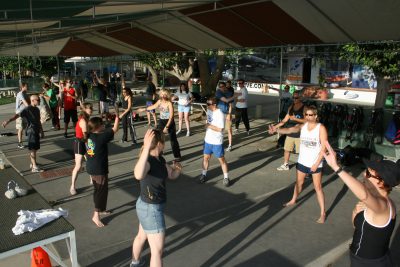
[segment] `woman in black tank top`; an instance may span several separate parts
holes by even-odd
[[[123,111],[120,115],[120,118],[122,122],[123,134],[121,141],[122,142],[127,142],[127,137],[128,127],[129,129],[132,141],[132,145],[137,143],[137,139],[135,129],[133,122],[132,113],[133,99],[133,95],[131,89],[127,87],[124,87],[122,91],[122,105]]]
[[[352,217],[354,229],[353,240],[350,249],[350,258],[352,267],[370,267],[384,267],[395,266],[390,256],[389,245],[391,236],[395,225],[396,217],[396,209],[389,195],[393,187],[397,186],[400,182],[400,165],[388,160],[375,161],[363,159],[367,168],[364,174],[364,181],[362,182],[353,177],[339,166],[336,159],[336,154],[327,141],[327,151],[324,156],[328,164],[343,181],[360,201],[355,206]]]

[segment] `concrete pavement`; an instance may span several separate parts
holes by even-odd
[[[247,136],[244,132],[234,136],[234,151],[226,153],[232,186],[225,188],[222,184],[222,172],[216,159],[212,157],[207,184],[198,184],[196,179],[201,172],[202,148],[204,129],[200,123],[193,122],[190,138],[180,134],[179,140],[183,157],[183,175],[177,180],[167,182],[168,201],[166,211],[167,230],[164,257],[164,266],[289,266],[348,266],[347,256],[348,240],[352,237],[351,214],[356,200],[339,179],[327,169],[324,173],[323,183],[326,200],[327,220],[323,225],[315,223],[319,213],[319,209],[311,181],[307,181],[297,205],[287,208],[281,207],[292,195],[295,178],[294,166],[288,171],[280,172],[275,170],[282,162],[283,151],[275,148],[275,144],[267,139],[266,128],[267,119],[251,119],[251,135]],[[69,196],[70,176],[58,176],[43,178],[38,174],[30,174],[27,151],[16,148],[16,135],[0,137],[1,149],[9,161],[46,200],[70,211],[68,219],[76,229],[77,235],[78,258],[81,266],[128,266],[131,256],[131,245],[138,228],[138,221],[135,210],[135,202],[139,193],[139,186],[132,173],[142,139],[139,139],[139,145],[132,147],[127,143],[119,143],[122,133],[122,129],[109,146],[110,155],[109,160],[110,167],[108,208],[114,212],[104,219],[108,226],[99,229],[91,221],[93,209],[92,190],[88,176],[84,171],[80,173],[77,184],[79,194],[73,197]],[[65,139],[60,131],[52,131],[48,122],[45,126],[46,135],[38,155],[38,161],[47,172],[66,168],[73,165],[72,138]],[[263,115],[267,118],[276,118],[277,98],[251,94],[252,109],[256,103],[263,103]],[[0,261],[0,266],[30,266],[26,253]],[[14,105],[0,106],[0,121],[12,115]],[[397,224],[392,240],[393,251],[400,248],[400,231]],[[54,245],[63,258],[68,259],[63,242]],[[136,124],[138,136],[142,137],[145,131],[144,122]],[[168,141],[165,156],[168,162],[174,160]],[[400,192],[396,188],[391,195],[395,202],[400,204]],[[5,129],[1,129],[0,133],[13,132],[16,124],[12,123]],[[362,166],[354,166],[351,170],[356,177],[362,172]],[[143,254],[149,263],[149,248]],[[264,152],[258,151],[260,147],[271,148]],[[137,103],[143,103],[142,97],[137,97]],[[400,264],[400,256],[395,255],[396,262]],[[292,157],[292,164],[296,162],[296,157]]]

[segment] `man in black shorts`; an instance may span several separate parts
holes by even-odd
[[[31,169],[33,173],[43,172],[38,166],[36,162],[36,153],[40,148],[40,138],[44,136],[40,119],[40,111],[38,107],[40,100],[38,95],[30,95],[30,105],[25,108],[6,121],[2,123],[3,127],[6,127],[8,123],[15,120],[20,117],[26,119],[27,123],[26,133],[27,137],[28,147],[30,154]]]

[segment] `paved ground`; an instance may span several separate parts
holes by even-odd
[[[226,189],[222,184],[222,174],[217,160],[212,159],[208,176],[210,180],[205,184],[199,184],[195,181],[201,171],[202,152],[201,147],[204,134],[203,125],[193,122],[192,137],[179,136],[183,160],[183,175],[176,181],[168,182],[168,200],[166,212],[167,233],[164,257],[165,266],[285,266],[289,267],[306,266],[348,266],[347,249],[352,233],[350,218],[352,209],[356,200],[339,179],[328,170],[324,172],[323,186],[326,198],[327,222],[323,225],[315,224],[319,211],[311,181],[307,181],[304,191],[296,206],[284,209],[281,205],[291,197],[295,175],[294,168],[286,172],[279,172],[275,170],[282,162],[283,151],[275,148],[275,144],[266,138],[266,119],[251,120],[251,136],[242,133],[234,136],[234,150],[226,154],[232,186]],[[134,164],[137,159],[141,138],[138,147],[118,142],[122,133],[118,132],[116,138],[110,145],[110,175],[108,208],[113,211],[112,215],[105,217],[106,227],[99,229],[90,221],[93,209],[92,190],[87,173],[82,172],[78,179],[78,195],[73,197],[69,195],[70,176],[69,169],[73,164],[72,138],[65,139],[60,132],[50,130],[47,122],[46,136],[43,140],[38,159],[48,174],[30,174],[26,150],[16,149],[16,135],[0,137],[1,149],[9,161],[46,200],[71,212],[68,219],[76,228],[78,255],[81,266],[128,266],[131,256],[131,243],[139,225],[134,206],[139,193],[139,184],[134,180],[132,172]],[[276,97],[251,95],[251,104],[263,103],[263,117],[276,118]],[[29,266],[30,261],[27,253],[0,261],[0,266]],[[0,122],[13,113],[13,105],[0,106]],[[400,231],[398,226],[393,237],[392,250],[400,250]],[[64,243],[57,243],[55,247],[63,258],[67,258]],[[400,203],[400,193],[396,188],[392,194],[395,203]],[[145,129],[142,122],[137,124],[138,136],[143,136]],[[166,148],[166,159],[171,161],[173,157],[168,142]],[[362,172],[362,166],[355,166],[351,170],[356,177]],[[13,122],[7,129],[1,129],[0,133],[14,132]],[[149,260],[149,251],[147,247],[143,255]],[[400,255],[395,252],[396,262],[400,264]],[[259,148],[270,149],[262,153]],[[138,96],[138,103],[143,100]],[[1,179],[11,179],[1,176],[0,172]],[[292,163],[297,160],[293,156]]]

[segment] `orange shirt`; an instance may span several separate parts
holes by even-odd
[[[70,87],[71,88],[64,88],[63,91],[63,96],[64,110],[72,110],[76,109],[76,102],[74,98],[71,96],[75,96],[75,92],[74,88]]]

